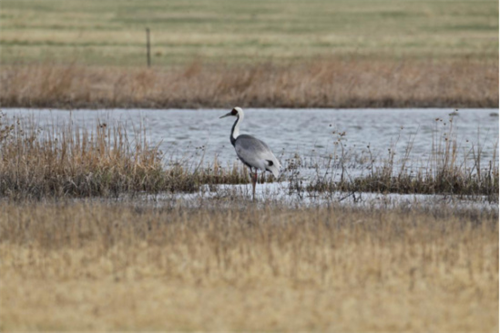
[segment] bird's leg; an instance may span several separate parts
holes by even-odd
[[[256,169],[254,174],[252,178],[253,192],[253,200],[255,200],[255,191],[257,180],[257,169]]]

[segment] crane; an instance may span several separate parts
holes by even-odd
[[[234,146],[237,156],[250,170],[252,181],[253,192],[252,196],[255,201],[255,190],[258,177],[258,170],[271,172],[276,178],[279,176],[281,165],[280,163],[266,143],[252,136],[244,134],[239,135],[239,127],[241,122],[244,118],[244,111],[239,107],[234,107],[232,111],[220,117],[221,118],[232,116],[237,118],[231,129],[230,140],[231,144]]]

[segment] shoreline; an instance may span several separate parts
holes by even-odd
[[[310,105],[266,104],[226,104],[222,105],[214,104],[180,103],[152,103],[116,104],[106,101],[95,103],[91,102],[85,103],[35,103],[31,102],[19,103],[5,102],[0,97],[0,108],[8,108],[39,109],[80,110],[124,109],[125,110],[139,109],[156,110],[182,110],[219,109],[226,109],[230,108],[234,105],[244,105],[248,109],[289,109],[293,110],[308,109],[457,109],[494,109],[498,108],[499,102],[494,100],[480,101],[475,100],[455,101],[447,105],[445,101],[438,101],[436,105],[429,101],[421,101],[405,100],[399,101],[387,100],[358,100],[345,104],[314,104]]]

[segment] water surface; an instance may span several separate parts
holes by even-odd
[[[245,109],[245,117],[240,129],[241,133],[251,134],[267,143],[282,161],[297,155],[306,160],[318,162],[325,161],[334,156],[342,155],[342,146],[352,168],[368,163],[369,156],[381,159],[389,157],[389,148],[396,152],[395,160],[400,164],[411,142],[410,160],[424,164],[430,159],[434,144],[444,143],[447,136],[456,141],[460,158],[472,158],[471,150],[475,153],[479,144],[482,148],[483,159],[491,159],[499,138],[498,121],[498,109],[461,109],[453,116],[454,109]],[[226,109],[184,110],[138,110],[134,109],[88,110],[3,109],[8,118],[14,115],[33,118],[42,129],[53,124],[64,125],[71,121],[77,126],[93,129],[98,121],[110,124],[120,122],[131,132],[140,128],[144,128],[151,144],[158,144],[169,160],[174,159],[188,160],[204,158],[210,162],[216,157],[224,164],[231,164],[238,159],[228,138],[235,118],[218,118],[230,111]]]

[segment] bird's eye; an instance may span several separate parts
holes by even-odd
[[[237,115],[237,110],[235,109],[233,109],[231,113],[233,115]]]

